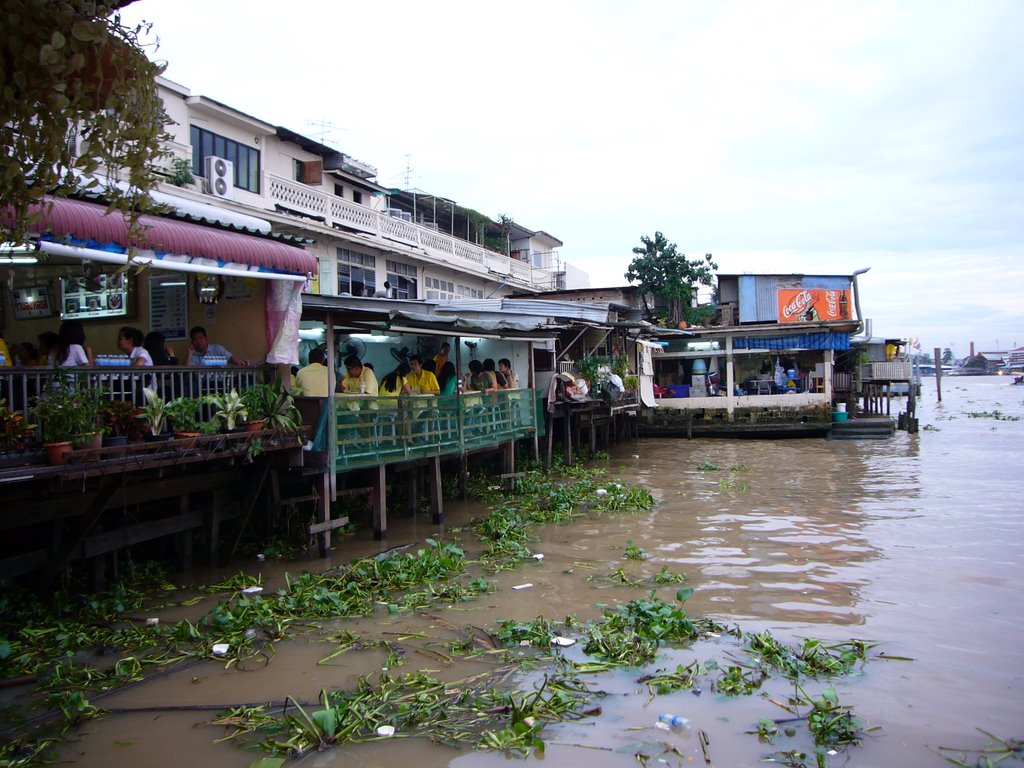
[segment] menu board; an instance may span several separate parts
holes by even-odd
[[[187,339],[187,307],[188,303],[187,280],[185,273],[175,273],[166,275],[152,275],[149,280],[151,316],[150,326],[152,331],[162,333],[167,341]]]
[[[126,315],[127,281],[125,274],[120,272],[85,274],[81,277],[67,278],[60,278],[61,294],[60,314],[61,318],[87,319]]]

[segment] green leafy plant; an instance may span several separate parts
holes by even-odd
[[[610,368],[612,373],[617,375],[624,380],[629,372],[629,362],[628,358],[624,353],[613,358]]]
[[[579,376],[586,380],[589,387],[593,390],[597,382],[600,363],[597,357],[590,355],[586,355],[576,362],[576,370]]]
[[[167,401],[153,389],[147,387],[143,389],[146,404],[140,408],[140,418],[144,421],[153,436],[161,434],[165,431],[167,415]]]
[[[228,432],[236,429],[240,423],[248,417],[248,408],[236,389],[233,389],[229,392],[210,396],[209,402],[217,409],[213,416]]]
[[[88,387],[85,381],[79,381],[72,376],[61,372],[57,376],[52,389],[38,400],[33,410],[34,416],[40,427],[42,440],[49,443],[70,442],[79,447],[100,432],[99,415],[101,396],[100,391]]]
[[[640,387],[639,377],[635,375],[628,375],[623,378],[624,387],[626,392],[637,392]]]
[[[192,433],[200,432],[201,416],[201,409],[204,403],[203,399],[199,398],[179,397],[167,403],[166,408],[166,413],[175,431]]]
[[[632,540],[627,540],[623,557],[632,560],[647,560],[649,556],[643,548],[633,544]]]
[[[179,187],[185,187],[194,183],[195,179],[192,170],[192,164],[190,158],[178,157],[171,158],[171,172],[169,180],[172,185]]]
[[[252,385],[242,390],[241,397],[248,411],[247,420],[263,420],[266,427],[280,429],[286,432],[296,432],[301,424],[301,417],[295,403],[294,397],[301,393],[301,389],[286,390],[279,379],[272,384],[262,383]]]
[[[147,27],[122,25],[117,3],[98,4],[89,0],[65,0],[58,4],[25,1],[9,7],[0,30],[0,48],[3,52],[4,88],[0,90],[0,146],[5,147],[5,171],[0,176],[0,197],[13,213],[6,238],[20,243],[33,224],[34,208],[47,192],[63,196],[97,183],[94,174],[102,167],[106,177],[126,181],[123,186],[107,184],[102,195],[129,220],[129,229],[136,232],[138,217],[152,204],[147,194],[157,184],[153,169],[171,138],[164,129],[166,119],[156,80],[164,66],[149,60],[138,38]]]

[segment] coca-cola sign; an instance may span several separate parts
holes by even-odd
[[[778,321],[784,323],[850,320],[848,291],[828,289],[785,289],[778,291]]]

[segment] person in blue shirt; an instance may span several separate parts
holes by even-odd
[[[222,345],[210,343],[205,328],[201,326],[194,326],[190,332],[190,343],[187,354],[186,365],[200,366],[204,364],[204,359],[209,356],[223,357],[232,365],[248,366],[250,361],[235,356]]]

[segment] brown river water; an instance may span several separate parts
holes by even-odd
[[[978,749],[988,742],[978,727],[1004,738],[1024,738],[1024,419],[1024,395],[1002,377],[943,378],[943,403],[936,403],[934,379],[926,380],[919,408],[922,432],[881,441],[753,441],[646,439],[612,448],[608,475],[651,489],[658,502],[652,514],[608,516],[544,528],[535,549],[546,557],[496,577],[500,589],[473,602],[413,614],[343,622],[283,641],[269,665],[244,672],[209,661],[102,699],[101,707],[134,708],[240,703],[295,698],[313,702],[322,688],[347,688],[383,663],[383,653],[354,651],[318,665],[331,651],[330,632],[344,627],[362,633],[425,631],[433,638],[454,640],[445,623],[494,628],[496,619],[596,618],[600,605],[644,597],[643,591],[625,588],[598,589],[585,577],[623,567],[632,574],[651,575],[667,565],[696,590],[685,609],[749,631],[767,630],[789,644],[810,637],[839,642],[855,638],[878,643],[860,672],[834,681],[840,699],[873,729],[861,745],[829,758],[830,766],[948,766],[934,748]],[[605,691],[601,715],[545,728],[546,752],[524,762],[597,768],[637,765],[632,745],[644,742],[674,746],[679,751],[652,755],[651,765],[706,765],[696,733],[706,732],[711,765],[752,767],[773,750],[810,749],[807,736],[781,737],[770,747],[746,732],[762,717],[788,716],[760,694],[727,698],[704,687],[700,696],[685,690],[652,699],[635,669],[587,676],[593,687]],[[209,724],[210,711],[114,713],[84,726],[61,753],[61,763],[82,766],[247,766],[260,756],[230,743],[214,743],[225,731]],[[295,763],[308,766],[394,766],[478,768],[510,764],[504,755],[441,747],[422,739],[391,738],[310,755]],[[282,583],[284,571],[316,570],[440,533],[427,516],[390,515],[389,541],[373,543],[367,529],[339,543],[331,561],[236,563],[218,573],[190,573],[182,581],[213,581],[242,569],[261,572],[268,589]],[[410,640],[402,673],[426,668],[451,681],[484,671],[496,661],[460,659],[445,667],[422,640]],[[651,669],[740,656],[738,645],[724,637],[661,653]],[[479,504],[447,501],[447,525],[452,528],[485,511]],[[653,725],[663,711],[689,717],[691,731],[666,733]],[[622,559],[627,540],[647,551],[651,558],[640,563]],[[781,681],[769,681],[764,690],[778,700],[792,690]],[[705,461],[722,468],[716,472],[697,469]],[[658,592],[669,601],[676,586]],[[565,652],[582,659],[578,646]],[[908,660],[882,660],[879,653]]]

